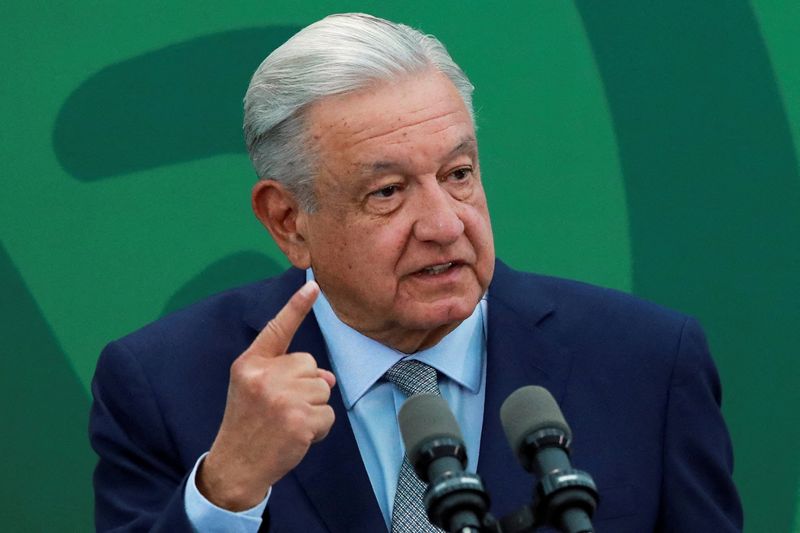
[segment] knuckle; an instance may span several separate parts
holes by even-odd
[[[232,378],[237,378],[241,377],[244,372],[247,365],[246,359],[243,355],[236,358],[233,362],[230,367],[230,374]]]
[[[335,421],[335,414],[333,410],[330,406],[325,406],[321,413],[319,426],[315,434],[314,440],[319,441],[325,438],[329,433]]]
[[[316,360],[310,353],[306,352],[299,352],[292,354],[292,356],[296,362],[304,368],[316,368],[317,366]]]
[[[286,336],[286,331],[284,327],[277,317],[275,317],[267,323],[264,329],[270,334],[274,337],[278,338],[282,338]]]
[[[326,385],[325,384],[322,390],[322,401],[327,403],[331,398],[331,389]]]
[[[330,399],[331,393],[331,389],[325,380],[319,377],[316,381],[316,386],[319,390],[319,391],[322,396],[324,401],[326,402]]]
[[[246,385],[253,380],[256,373],[253,363],[246,357],[240,356],[231,364],[230,371],[230,377],[232,382],[234,383]]]

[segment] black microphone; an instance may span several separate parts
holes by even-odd
[[[489,508],[488,495],[479,476],[463,471],[467,463],[466,449],[457,423],[446,401],[440,395],[421,394],[410,397],[404,404],[397,416],[408,459],[421,480],[429,484],[423,499],[429,521],[447,532],[474,533],[481,531]]]
[[[549,524],[568,533],[590,533],[594,531],[591,519],[597,504],[598,493],[590,474],[572,468],[568,454],[571,440],[571,432],[554,398],[546,389],[536,386],[526,386],[517,390],[508,397],[502,405],[500,415],[508,441],[523,467],[536,475],[539,480],[536,490],[538,498],[533,508],[534,520],[539,524]]]

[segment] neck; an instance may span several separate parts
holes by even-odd
[[[363,334],[375,340],[400,352],[407,354],[412,354],[432,347],[439,343],[444,337],[454,330],[460,325],[461,321],[452,323],[430,330],[416,331],[391,332],[385,335],[373,335],[367,332]]]

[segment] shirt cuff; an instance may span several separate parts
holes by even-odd
[[[271,492],[271,487],[265,498],[256,506],[240,512],[233,512],[218,507],[206,499],[196,487],[196,474],[199,466],[208,452],[205,452],[196,462],[188,478],[184,494],[184,504],[186,513],[195,533],[257,533],[262,521],[262,515],[267,505]]]

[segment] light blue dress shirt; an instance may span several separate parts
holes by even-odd
[[[439,387],[455,416],[461,429],[468,455],[467,471],[476,472],[484,409],[486,370],[486,297],[482,299],[471,316],[432,348],[408,355],[374,341],[346,325],[336,315],[322,292],[314,304],[313,311],[327,345],[333,370],[366,471],[388,529],[390,530],[392,507],[404,451],[396,416],[406,398],[396,387],[381,378],[389,368],[404,357],[423,362],[439,370]],[[256,507],[239,513],[233,513],[212,505],[197,491],[194,479],[201,457],[190,475],[185,494],[185,508],[193,527],[200,533],[230,531],[255,533],[260,525],[260,517],[266,507],[269,496]],[[313,274],[309,268],[306,279],[313,279]]]

